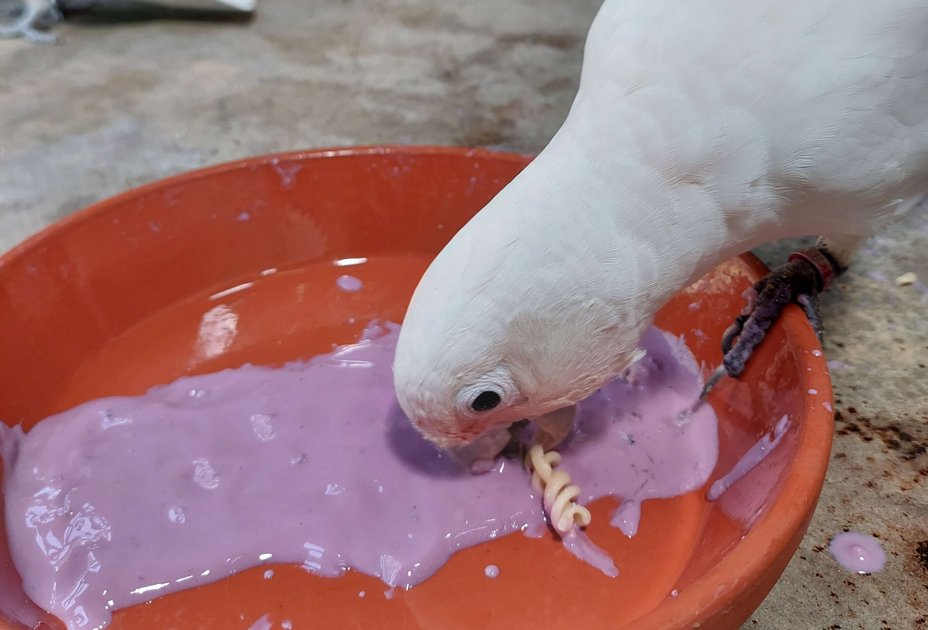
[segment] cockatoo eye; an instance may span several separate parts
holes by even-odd
[[[497,410],[520,403],[523,399],[504,366],[500,366],[492,371],[472,380],[469,385],[459,390],[455,397],[455,409],[459,417],[476,419],[492,410]]]
[[[478,394],[471,403],[471,409],[476,412],[481,412],[491,410],[495,408],[502,402],[502,395],[496,391],[490,390],[485,390]]]

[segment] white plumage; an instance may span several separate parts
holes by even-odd
[[[911,0],[703,0],[606,0],[589,31],[579,91],[565,123],[540,155],[452,239],[425,274],[408,309],[394,364],[397,398],[412,421],[429,439],[445,448],[469,447],[481,455],[495,454],[505,441],[508,424],[523,418],[536,418],[582,399],[623,370],[634,357],[640,335],[667,298],[727,258],[767,241],[793,236],[822,235],[845,262],[862,239],[915,205],[928,190],[928,2]],[[501,400],[492,410],[476,411],[471,406],[480,392],[494,392]]]

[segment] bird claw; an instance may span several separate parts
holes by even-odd
[[[809,322],[817,336],[820,344],[824,343],[824,327],[820,309],[820,302],[818,294],[803,294],[796,297],[796,302],[804,312]]]
[[[843,271],[821,250],[810,250],[792,257],[788,263],[770,272],[745,293],[748,304],[735,321],[723,334],[721,341],[723,356],[722,365],[714,371],[707,381],[700,395],[700,399],[704,399],[719,380],[726,374],[735,378],[741,375],[755,348],[763,341],[767,332],[787,304],[794,303],[801,308],[821,341],[823,337],[823,327],[819,306],[818,293],[826,287],[829,280]],[[822,270],[822,264],[830,264],[832,269]]]
[[[705,400],[709,393],[721,378],[726,375],[726,371],[724,365],[717,367],[706,381],[699,396],[699,401]]]
[[[721,342],[723,356],[729,352],[734,342],[741,333],[744,326],[754,309],[757,298],[757,290],[752,286],[743,293],[747,302],[742,311],[730,327],[729,326],[723,334]]]

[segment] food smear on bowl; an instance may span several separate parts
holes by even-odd
[[[859,532],[849,531],[837,535],[829,542],[829,551],[838,563],[847,570],[861,575],[875,573],[881,571],[886,561],[886,554],[879,542],[876,538]]]
[[[30,598],[74,628],[95,628],[107,625],[112,611],[222,578],[247,568],[268,563],[295,563],[318,576],[337,577],[350,569],[380,578],[390,589],[411,587],[437,572],[455,551],[518,531],[533,535],[546,525],[541,501],[518,462],[500,458],[485,475],[473,475],[419,436],[394,401],[391,367],[399,326],[374,324],[358,342],[308,360],[277,368],[250,366],[184,378],[136,397],[114,397],[92,401],[38,423],[28,434],[0,425],[0,447],[5,467],[5,505],[12,556]],[[585,503],[609,495],[631,502],[678,496],[703,486],[714,467],[718,450],[717,419],[707,404],[679,423],[678,411],[692,404],[700,389],[695,361],[679,340],[652,328],[641,341],[649,359],[636,373],[636,385],[614,380],[580,405],[576,428],[559,448]]]
[[[771,434],[762,436],[736,463],[729,472],[722,477],[713,482],[707,493],[707,500],[716,501],[733,485],[759,465],[779,444],[788,429],[790,424],[788,415],[783,415],[774,427]]]
[[[345,274],[340,276],[336,279],[336,284],[342,291],[349,292],[357,292],[363,288],[363,282],[358,278],[354,276]]]

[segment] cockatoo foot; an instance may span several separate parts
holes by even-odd
[[[824,343],[824,327],[820,310],[820,303],[818,294],[811,294],[807,295],[799,295],[795,300],[798,306],[802,309],[819,340],[820,344]]]
[[[818,294],[827,288],[831,281],[846,270],[823,246],[793,254],[786,264],[772,271],[746,292],[747,306],[722,336],[723,364],[708,380],[701,396],[702,399],[719,379],[726,374],[736,378],[741,375],[754,350],[762,341],[784,307],[790,303],[795,303],[803,310],[820,340],[823,336],[822,320],[819,309]]]

